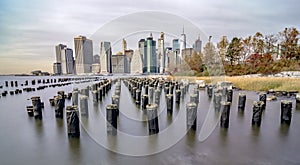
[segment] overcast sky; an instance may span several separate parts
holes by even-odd
[[[117,52],[118,47],[121,48],[117,41],[124,37],[128,37],[129,48],[136,49],[137,41],[123,32],[137,33],[137,31],[145,30],[147,33],[151,30],[160,31],[164,31],[171,36],[181,35],[183,23],[187,34],[187,41],[194,41],[200,33],[201,38],[206,41],[208,36],[213,36],[213,41],[217,42],[221,36],[226,35],[230,40],[233,36],[244,37],[255,34],[258,30],[264,34],[273,34],[283,30],[286,27],[296,27],[299,31],[300,27],[300,1],[296,0],[254,0],[250,1],[240,0],[174,0],[170,1],[158,0],[104,0],[68,0],[64,1],[60,0],[43,1],[39,0],[0,0],[0,74],[15,73],[28,73],[33,70],[37,69],[52,72],[52,65],[55,60],[55,55],[54,46],[60,43],[62,43],[73,49],[73,37],[80,35],[84,35],[93,39],[94,47],[94,54],[99,54],[98,49],[101,40],[108,40],[114,44],[113,52]],[[153,23],[156,29],[141,27],[136,29],[133,27],[146,23]],[[145,16],[142,21],[136,17],[139,13],[147,11]],[[112,24],[112,20],[123,20],[122,24]],[[159,12],[165,12],[164,16],[159,16]],[[148,13],[155,10],[154,15]],[[201,32],[195,31],[196,26]],[[143,37],[139,32],[136,36]],[[107,35],[105,39],[103,33]],[[157,35],[153,37],[157,40]],[[123,23],[126,19],[126,25]],[[169,43],[172,41],[165,41]]]

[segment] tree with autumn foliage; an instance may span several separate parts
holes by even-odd
[[[234,37],[230,43],[227,50],[226,57],[230,62],[231,67],[235,62],[237,62],[239,60],[242,50],[243,49],[241,39],[240,39],[236,37]]]
[[[281,48],[281,49],[283,56],[284,59],[300,59],[299,54],[299,45],[298,47],[299,34],[298,30],[295,28],[286,28],[281,32],[279,32],[279,37]]]

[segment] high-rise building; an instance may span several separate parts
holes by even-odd
[[[101,69],[101,73],[107,74],[108,73],[112,73],[112,61],[111,63],[112,53],[111,46],[110,42],[103,41],[105,42],[101,42],[100,49],[100,55]]]
[[[173,39],[173,51],[179,50],[179,39]]]
[[[181,63],[182,57],[182,49],[183,51],[186,47],[186,36],[184,32],[184,27],[183,30],[183,34],[182,32],[179,42],[180,49],[179,60],[180,64]]]
[[[150,35],[146,40],[145,42],[146,46],[146,49],[143,61],[146,66],[143,66],[143,72],[150,73],[157,73],[158,69],[157,66],[157,62],[156,45],[156,41],[153,40],[153,37],[151,32]]]
[[[74,38],[75,56],[76,62],[75,60],[75,65],[77,74],[91,73],[92,69],[93,57],[93,45],[92,40],[88,39],[84,36],[79,36]]]
[[[67,47],[66,45],[60,44],[56,46],[55,45],[56,57],[56,61],[57,63],[61,63],[62,62],[61,59],[62,61],[61,57],[61,53],[63,49]]]
[[[158,53],[157,51],[158,58],[158,62],[157,66],[159,66],[159,73],[164,73],[165,65],[165,55],[164,40],[164,34],[165,33],[161,32],[160,37],[158,40]]]
[[[125,52],[127,49],[127,43],[125,39],[123,37],[122,44],[122,52],[125,56]]]
[[[73,50],[69,48],[65,47],[67,48],[64,48],[61,52],[61,60],[62,74],[75,74],[74,67],[74,63]]]
[[[100,64],[100,56],[97,54],[93,56],[93,64]]]
[[[61,75],[62,74],[61,67],[61,63],[53,63],[53,71],[54,75]]]
[[[128,73],[128,63],[127,58],[126,56],[121,54],[122,55],[112,55],[112,73]]]
[[[129,50],[125,50],[125,55],[127,58],[127,66],[128,68],[126,73],[131,73],[131,69],[130,71],[131,67],[131,63],[134,52],[132,49],[127,49]]]
[[[143,69],[142,54],[141,56],[140,52],[139,49],[135,50],[133,55],[132,58],[130,73],[135,74],[139,74],[143,73]]]
[[[146,50],[146,43],[145,39],[140,39],[138,43],[139,54],[140,53],[142,57],[143,72],[144,71],[145,71],[144,67],[145,69],[147,66]]]
[[[197,40],[195,42],[193,46],[194,51],[197,53],[201,53],[202,47],[202,41],[200,39],[200,35],[199,35]]]

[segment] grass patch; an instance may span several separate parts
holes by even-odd
[[[277,77],[245,77],[241,76],[229,77],[228,76],[224,77],[200,77],[180,76],[176,76],[171,78],[174,80],[187,79],[191,81],[189,82],[193,82],[196,80],[205,80],[206,83],[212,83],[214,84],[219,81],[229,81],[233,83],[233,85],[239,88],[244,90],[259,91],[266,91],[272,89],[276,91],[296,91],[300,92],[300,78]]]

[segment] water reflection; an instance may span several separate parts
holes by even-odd
[[[70,138],[68,139],[69,145],[69,162],[73,162],[75,164],[81,164],[82,160],[81,145],[80,138]]]

